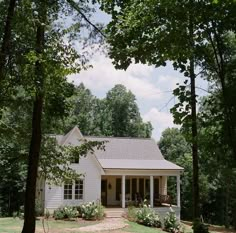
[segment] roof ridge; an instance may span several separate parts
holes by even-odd
[[[120,137],[106,136],[86,136],[88,135],[84,136],[84,138],[103,138],[118,139],[131,139],[146,140],[155,140],[152,138],[148,138],[134,137]]]

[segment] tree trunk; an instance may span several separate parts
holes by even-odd
[[[193,179],[193,189],[192,187],[193,193],[193,219],[194,221],[201,218],[200,217],[199,196],[199,178],[198,145],[198,141],[197,122],[196,101],[195,79],[196,77],[194,64],[195,66],[194,52],[195,48],[194,35],[194,14],[193,12],[189,12],[189,30],[190,46],[192,55],[190,55],[189,62],[189,73],[191,84],[191,101],[190,99],[191,107],[191,122],[192,144],[192,151]],[[193,1],[190,1],[190,4],[193,4]],[[195,228],[194,231],[195,233]]]
[[[25,199],[24,214],[24,224],[23,228],[22,233],[35,233],[35,208],[36,186],[37,176],[40,153],[42,135],[41,126],[43,107],[43,100],[44,78],[44,74],[43,65],[40,59],[40,55],[43,54],[44,44],[45,25],[46,19],[46,7],[45,3],[41,3],[43,4],[39,6],[39,14],[42,13],[40,17],[41,17],[41,22],[39,22],[37,26],[36,41],[36,52],[38,56],[39,60],[35,63],[35,75],[36,91],[35,98],[33,106],[32,127],[32,131],[30,147],[29,155],[28,168],[27,178]]]
[[[196,103],[195,83],[194,63],[194,59],[192,57],[190,60],[190,70],[191,90],[191,119],[192,139],[192,148],[193,168],[193,219],[199,218],[200,217],[199,198],[199,171],[198,158],[198,154],[197,127],[197,122]]]
[[[30,148],[29,157],[28,169],[26,189],[25,199],[24,212],[24,226],[22,232],[23,233],[34,233],[35,231],[35,201],[36,185],[38,166],[40,152],[42,132],[41,134],[41,124],[43,104],[43,96],[41,95],[36,95],[34,103],[33,111],[32,128],[32,132]]]
[[[4,69],[7,59],[7,54],[9,50],[10,46],[11,33],[12,21],[14,14],[16,4],[16,0],[10,0],[7,12],[7,15],[4,30],[3,36],[1,49],[0,52],[0,83],[3,79],[4,73]]]
[[[221,86],[223,105],[223,110],[228,138],[228,145],[231,147],[233,155],[234,161],[236,161],[236,134],[235,136],[236,127],[232,118],[231,111],[232,105],[228,103],[230,103],[226,87],[226,73],[227,73],[224,53],[225,49],[224,42],[225,44],[223,37],[222,39],[223,32],[221,33],[217,31],[217,26],[215,22],[212,22],[214,27],[213,28],[213,33],[214,37],[212,39],[211,33],[209,33],[209,39],[211,43],[212,49],[213,49],[215,62],[217,66],[216,71]],[[236,165],[234,162],[233,166],[235,166]]]

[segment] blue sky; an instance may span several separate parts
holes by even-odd
[[[107,92],[117,84],[124,84],[136,97],[137,101],[142,117],[146,121],[151,121],[154,129],[153,130],[152,136],[155,140],[159,140],[161,135],[162,131],[168,127],[174,127],[172,115],[170,113],[170,108],[174,105],[177,100],[173,97],[172,92],[175,87],[176,89],[176,83],[182,83],[186,78],[181,74],[173,69],[169,62],[166,67],[155,68],[154,66],[149,66],[142,64],[132,64],[126,71],[120,70],[116,70],[113,66],[111,61],[105,54],[99,53],[95,53],[90,62],[93,67],[78,74],[70,76],[69,79],[78,85],[83,82],[85,86],[91,90],[92,94],[100,98],[104,98]],[[94,18],[94,22],[100,22],[105,23],[109,21],[109,16],[108,16],[101,12],[97,12]],[[197,79],[197,86],[204,88],[206,88],[207,83]],[[207,94],[198,89],[197,91],[200,96]]]

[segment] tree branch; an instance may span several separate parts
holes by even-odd
[[[106,37],[104,33],[94,24],[92,23],[80,9],[77,3],[73,0],[67,0],[67,1],[73,9],[75,9],[82,17],[86,22],[90,25],[105,38]]]

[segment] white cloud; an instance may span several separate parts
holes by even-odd
[[[173,118],[170,112],[161,112],[156,108],[152,107],[147,113],[143,115],[143,119],[146,121],[150,121],[152,124],[154,129],[153,132],[152,137],[156,139],[159,139],[161,135],[161,134],[166,128],[171,127],[178,127],[173,122]]]
[[[179,83],[183,83],[184,79],[180,76],[176,75],[177,76],[171,75],[160,75],[158,78],[157,83],[162,87],[168,87],[168,90],[172,90],[176,88],[178,86],[175,84]]]
[[[153,66],[149,66],[141,64],[132,64],[126,71],[122,70],[116,70],[109,58],[97,53],[94,56],[91,62],[93,68],[83,71],[78,74],[69,76],[68,80],[73,82],[78,85],[82,82],[84,83],[86,87],[90,89],[94,95],[101,98],[105,97],[106,93],[117,84],[122,84],[136,96],[139,107],[145,121],[151,121],[154,129],[152,136],[157,140],[159,139],[163,130],[168,127],[174,127],[172,115],[168,112],[159,112],[157,108],[152,106],[159,106],[160,108],[166,104],[171,98],[172,94],[172,90],[176,87],[176,83],[183,82],[183,77],[177,72],[173,71],[171,66],[157,69]],[[170,106],[169,105],[165,107],[166,111]],[[174,103],[170,103],[171,106]]]
[[[89,88],[93,93],[100,92],[104,92],[105,93],[112,88],[116,84],[122,84],[132,91],[137,98],[138,99],[156,100],[161,98],[162,96],[161,90],[148,78],[151,77],[152,73],[155,68],[153,67],[140,64],[135,64],[130,66],[126,71],[122,70],[116,70],[112,64],[110,59],[100,55],[99,57],[95,57],[92,62],[93,68],[86,71],[81,71],[81,73],[76,75],[71,75],[68,79],[76,84],[83,82],[87,88]]]

